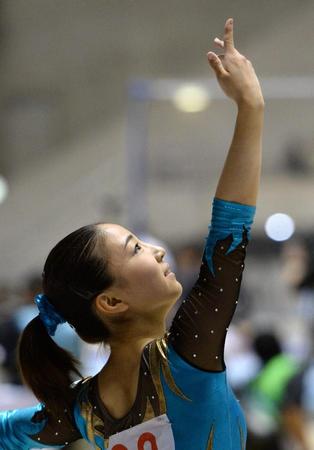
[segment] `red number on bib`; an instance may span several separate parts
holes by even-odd
[[[112,449],[113,450],[128,450],[127,447],[123,446],[125,445],[120,444],[116,444]]]
[[[151,450],[158,450],[158,448],[155,436],[152,433],[146,432],[139,437],[138,444],[138,450],[146,450],[144,449],[144,445],[147,441],[148,442],[151,444]]]

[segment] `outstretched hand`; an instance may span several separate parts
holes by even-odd
[[[211,67],[214,71],[218,81],[225,94],[236,102],[239,107],[243,104],[253,106],[264,106],[264,101],[260,85],[252,64],[244,55],[240,54],[234,46],[233,29],[233,19],[228,19],[225,24],[223,41],[217,37],[214,39],[215,45],[224,50],[224,54],[218,55],[211,51],[207,53],[208,60]]]

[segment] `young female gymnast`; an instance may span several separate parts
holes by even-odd
[[[85,226],[67,236],[52,249],[44,266],[43,279],[43,293],[35,298],[40,314],[28,324],[21,337],[19,345],[19,364],[24,380],[41,402],[35,407],[3,412],[0,417],[0,449],[11,450],[57,446],[61,447],[82,437],[98,449],[125,450],[187,450],[241,450],[245,448],[246,428],[243,413],[227,381],[224,359],[224,345],[227,329],[237,305],[246,251],[254,216],[261,169],[261,148],[264,107],[263,96],[252,63],[235,49],[233,39],[233,21],[229,18],[225,24],[223,40],[215,39],[216,45],[224,51],[223,55],[208,52],[208,60],[223,91],[237,104],[237,114],[234,135],[213,201],[212,215],[198,279],[178,311],[168,332],[165,327],[165,317],[181,295],[182,287],[164,260],[165,249],[141,241],[131,232],[117,224],[101,223]],[[66,321],[73,327],[81,338],[90,343],[110,343],[111,352],[108,362],[95,377],[82,378],[73,383],[73,373],[78,373],[74,359],[51,339],[58,325]]]

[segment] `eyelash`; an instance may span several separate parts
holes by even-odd
[[[136,248],[142,249],[140,248],[142,248],[137,242],[134,248],[134,250],[135,248],[134,253],[138,253],[136,252]]]

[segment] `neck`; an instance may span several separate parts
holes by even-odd
[[[162,338],[166,332],[166,321],[164,317],[156,316],[148,318],[142,316],[131,321],[118,324],[110,322],[110,326],[111,338],[107,341],[111,350],[109,358],[106,364],[101,370],[99,375],[101,379],[107,378],[111,376],[121,379],[131,373],[136,372],[139,367],[143,350],[147,344],[157,338]]]
[[[108,361],[99,373],[99,380],[100,386],[110,381],[115,380],[119,385],[126,382],[128,385],[133,376],[137,376],[144,347],[156,337],[150,336],[152,337],[145,337],[131,340],[131,341],[121,343],[115,342],[111,344],[110,343],[111,351]]]
[[[131,347],[136,348],[142,348],[149,342],[164,335],[166,331],[166,324],[165,318],[146,318],[142,316],[134,320],[120,324],[115,324],[109,328],[111,328],[111,337],[108,342],[110,345],[112,352],[125,347],[127,349]]]

